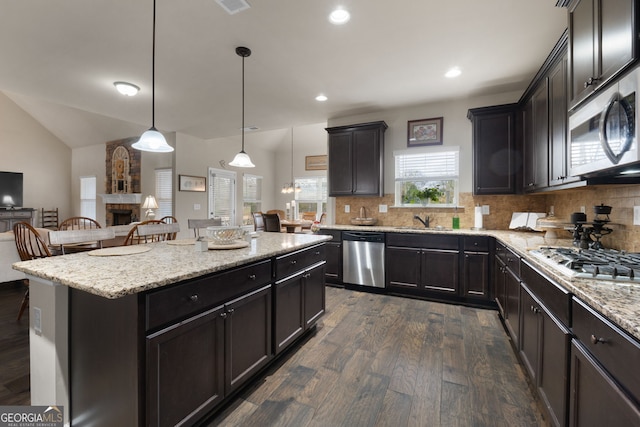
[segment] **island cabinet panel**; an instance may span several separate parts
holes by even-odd
[[[328,176],[329,196],[375,195],[376,196],[384,196],[383,182],[384,148],[384,133],[387,128],[386,122],[375,122],[328,128],[326,129],[329,135],[328,140]]]
[[[490,256],[494,239],[484,236],[464,236],[463,241],[464,255],[462,261],[462,288],[463,296],[467,298],[477,299],[488,302],[491,298],[491,290],[490,283],[491,277],[490,264]]]
[[[148,372],[147,388],[148,392],[147,425],[154,426],[174,426],[180,423],[192,424],[216,406],[225,395],[224,354],[225,321],[221,314],[225,312],[224,306],[220,306],[195,316],[185,321],[155,333],[147,338]]]
[[[494,289],[496,302],[506,328],[514,343],[517,347],[519,339],[520,293],[520,257],[509,248],[497,241],[495,252]]]
[[[292,343],[317,322],[317,320],[325,313],[325,261],[317,262],[318,252],[324,253],[323,246],[308,249],[291,254],[276,258],[276,277],[274,305],[274,345],[275,353],[278,354]]]
[[[459,287],[459,251],[422,249],[421,272],[421,277],[423,288],[427,291],[447,295],[458,295]]]
[[[342,239],[340,230],[331,230],[321,229],[318,234],[330,235],[334,238],[330,241],[325,243],[326,261],[325,277],[327,282],[338,285],[343,284],[342,273]]]

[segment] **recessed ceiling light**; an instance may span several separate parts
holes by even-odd
[[[331,23],[338,25],[344,24],[350,20],[350,13],[346,10],[341,8],[337,8],[329,15],[329,19]]]
[[[459,67],[454,67],[450,69],[445,73],[445,77],[449,78],[453,78],[458,77],[461,73],[461,71]]]
[[[119,81],[120,82],[114,82],[114,85],[120,94],[127,96],[134,96],[137,94],[140,89],[139,87],[133,84]]]
[[[315,97],[315,99],[316,101],[323,102],[327,100],[328,99],[326,95],[321,94]]]

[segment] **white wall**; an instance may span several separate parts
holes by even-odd
[[[71,189],[69,184],[71,179],[71,149],[42,126],[38,122],[2,93],[0,92],[0,165],[0,171],[24,172],[24,206],[37,209],[57,207],[61,218],[71,215]],[[40,226],[40,220],[37,216],[35,224]]]

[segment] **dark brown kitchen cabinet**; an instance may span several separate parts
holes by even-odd
[[[569,107],[573,108],[630,65],[635,62],[637,55],[637,2],[633,0],[573,0],[569,5],[569,53],[568,57],[569,75]]]
[[[522,166],[522,155],[517,145],[515,124],[517,104],[510,104],[497,106],[470,109],[467,116],[472,122],[473,148],[473,195],[514,194],[518,192],[517,183],[521,182]]]
[[[520,297],[520,258],[512,251],[501,243],[496,241],[494,279],[495,299],[506,328],[514,343],[517,347],[519,333]]]
[[[424,290],[434,294],[451,295],[455,296],[459,294],[459,277],[458,273],[459,267],[459,250],[435,249],[423,249],[421,256],[421,283]]]
[[[462,292],[464,297],[474,299],[489,301],[491,297],[490,280],[491,276],[490,267],[490,262],[491,242],[494,240],[484,236],[463,236],[463,246],[464,252],[462,262]]]
[[[148,425],[172,426],[182,423],[190,424],[201,418],[266,364],[273,356],[271,344],[271,284],[246,295],[154,333],[147,337],[148,372],[147,376],[148,400]]]
[[[342,285],[342,239],[340,230],[334,230],[322,229],[317,233],[332,236],[332,240],[325,243],[326,253],[326,257],[325,276],[326,282],[338,285]]]
[[[380,121],[361,124],[327,128],[328,135],[328,176],[329,196],[335,197],[340,196],[363,195],[384,196],[383,182],[384,176],[384,133],[387,128],[386,122]]]
[[[547,80],[545,77],[540,83],[525,105],[524,114],[523,126],[522,130],[524,134],[524,151],[525,155],[524,164],[524,182],[526,191],[533,191],[549,187],[549,152],[548,87]]]

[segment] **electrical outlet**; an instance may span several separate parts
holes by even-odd
[[[346,213],[350,213],[350,205],[345,205],[344,208],[344,212]]]
[[[482,215],[490,215],[490,206],[488,205],[482,205]]]
[[[36,335],[42,335],[42,326],[41,313],[41,309],[38,307],[34,306],[32,310],[33,312],[33,319],[32,323],[34,331]]]
[[[193,210],[199,210],[201,209],[201,205],[199,204],[194,204],[193,206]]]
[[[584,206],[580,206],[580,212],[585,213],[586,213],[586,207]]]
[[[633,225],[640,225],[640,206],[634,206],[633,209]]]
[[[385,204],[380,204],[379,207],[379,213],[386,213],[388,212],[387,205]]]

